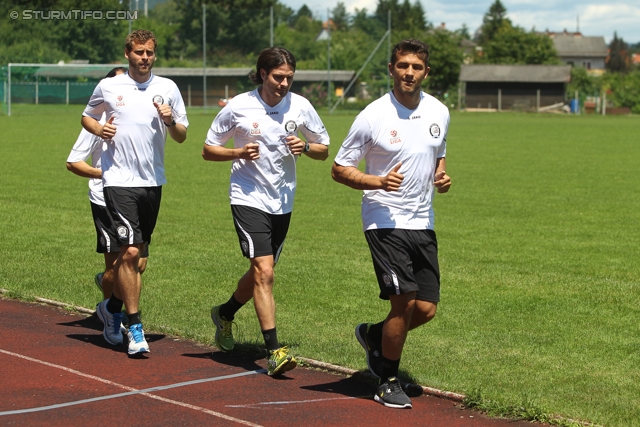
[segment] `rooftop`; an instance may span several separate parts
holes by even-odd
[[[531,83],[566,83],[570,82],[571,74],[571,65],[565,65],[483,65],[469,64],[460,66],[461,68],[459,80],[463,82],[508,82]]]

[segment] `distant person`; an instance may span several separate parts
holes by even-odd
[[[71,151],[66,164],[68,170],[81,177],[89,178],[89,197],[94,224],[97,235],[97,245],[96,252],[104,254],[105,267],[104,271],[97,273],[94,278],[96,284],[100,289],[105,300],[111,297],[114,280],[114,267],[120,249],[117,243],[117,233],[104,201],[102,180],[101,159],[104,141],[99,137],[91,134],[83,128]],[[146,268],[148,253],[148,247],[139,260],[139,268],[141,275]],[[128,71],[123,67],[115,67],[104,78],[110,78]],[[104,125],[104,118],[99,122]],[[86,163],[91,157],[91,164]]]
[[[278,47],[264,49],[260,54],[251,80],[260,87],[232,98],[215,118],[208,133],[203,150],[203,159],[213,161],[231,161],[230,196],[231,210],[242,253],[250,262],[249,269],[239,281],[235,290],[226,303],[211,307],[211,317],[216,327],[215,342],[220,351],[230,351],[235,347],[231,328],[235,313],[252,298],[266,347],[268,351],[268,375],[273,376],[293,369],[298,364],[287,348],[280,345],[276,331],[275,303],[273,294],[274,268],[279,259],[289,227],[296,188],[296,163],[302,155],[315,160],[325,160],[328,156],[329,137],[318,114],[306,99],[290,92],[296,68],[296,60],[288,50]],[[233,137],[233,148],[224,147]],[[298,137],[299,132],[303,135],[307,142]]]
[[[411,408],[412,404],[397,376],[404,344],[409,331],[430,321],[435,315],[440,296],[440,277],[432,201],[435,189],[442,194],[449,190],[452,181],[445,171],[446,138],[450,119],[448,109],[433,97],[421,91],[421,84],[430,71],[428,46],[417,40],[405,40],[394,46],[388,70],[394,81],[393,90],[372,103],[357,116],[334,161],[331,174],[336,181],[355,189],[364,190],[362,202],[362,218],[365,237],[369,246],[380,291],[379,298],[390,301],[390,311],[385,320],[375,323],[362,323],[355,328],[356,337],[365,350],[370,371],[381,379],[374,398],[378,402],[391,408]],[[367,172],[362,172],[356,167],[364,158]]]
[[[176,84],[168,79],[156,76],[151,72],[156,58],[157,43],[154,34],[147,30],[137,30],[126,36],[124,53],[129,63],[129,70],[125,74],[101,81],[95,89],[83,114],[82,125],[89,132],[104,139],[106,148],[102,153],[101,160],[105,202],[117,230],[117,240],[120,250],[115,266],[115,283],[112,296],[97,305],[97,314],[104,323],[103,335],[109,344],[116,345],[123,343],[120,328],[122,317],[121,311],[124,304],[128,319],[128,354],[148,353],[150,349],[145,337],[139,307],[141,284],[138,262],[147,245],[151,243],[151,237],[155,227],[159,211],[163,186],[166,182],[164,170],[164,151],[167,134],[180,144],[186,139],[188,123],[183,99]],[[99,121],[104,113],[107,121],[103,126]]]

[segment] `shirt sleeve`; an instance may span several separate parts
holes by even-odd
[[[185,105],[181,94],[179,89],[176,84],[174,87],[173,101],[171,106],[174,117],[174,119],[177,124],[181,124],[188,128],[189,124],[187,117]]]
[[[360,162],[365,156],[371,147],[372,135],[371,126],[361,113],[355,120],[337,155],[334,160],[338,165],[345,166],[350,166],[357,167]]]
[[[233,136],[235,134],[236,124],[235,116],[232,109],[227,104],[219,113],[215,118],[208,132],[205,142],[206,145],[219,146],[224,146]]]
[[[106,105],[101,84],[99,83],[94,90],[86,107],[83,113],[83,116],[89,116],[99,121],[102,116],[104,112],[105,114]]]
[[[441,145],[440,146],[437,153],[437,158],[444,158],[446,155],[446,142],[448,133],[448,129],[450,121],[450,117],[448,117],[447,120],[445,128],[444,134]]]
[[[308,109],[305,110],[305,121],[304,126],[301,127],[300,131],[308,142],[313,143],[320,143],[324,145],[330,145],[330,139],[325,127],[321,119],[314,108],[309,103]]]
[[[102,143],[102,139],[93,135],[84,129],[82,129],[71,151],[67,160],[68,163],[73,163],[81,161],[85,161],[92,155],[94,148],[97,143]]]

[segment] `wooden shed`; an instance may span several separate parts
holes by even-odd
[[[571,65],[478,65],[472,64],[461,66],[459,81],[462,83],[462,106],[467,109],[538,111],[543,108],[566,102],[566,86],[571,80]]]
[[[244,91],[253,89],[255,87],[250,81],[248,77],[253,68],[207,68],[206,87],[208,106],[217,105],[218,101],[225,98],[231,98]],[[191,106],[200,106],[204,105],[203,93],[204,83],[202,68],[158,68],[152,69],[156,75],[169,78],[175,82],[179,87],[186,105]],[[355,71],[341,70],[333,70],[329,73],[325,70],[296,70],[292,88],[292,92],[300,93],[303,86],[313,83],[327,81],[328,76],[336,89],[346,87],[355,74]]]

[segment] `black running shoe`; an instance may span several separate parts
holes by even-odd
[[[417,397],[421,396],[424,392],[424,390],[422,386],[418,384],[401,381],[401,385],[403,390],[408,397]]]
[[[389,377],[385,383],[380,384],[374,397],[374,400],[382,404],[387,407],[394,408],[412,408],[412,402],[403,390],[399,380],[395,377]]]
[[[369,370],[376,378],[380,378],[382,370],[382,356],[381,349],[374,345],[368,338],[368,330],[374,323],[360,323],[355,329],[355,335],[358,341],[365,351],[367,363]]]

